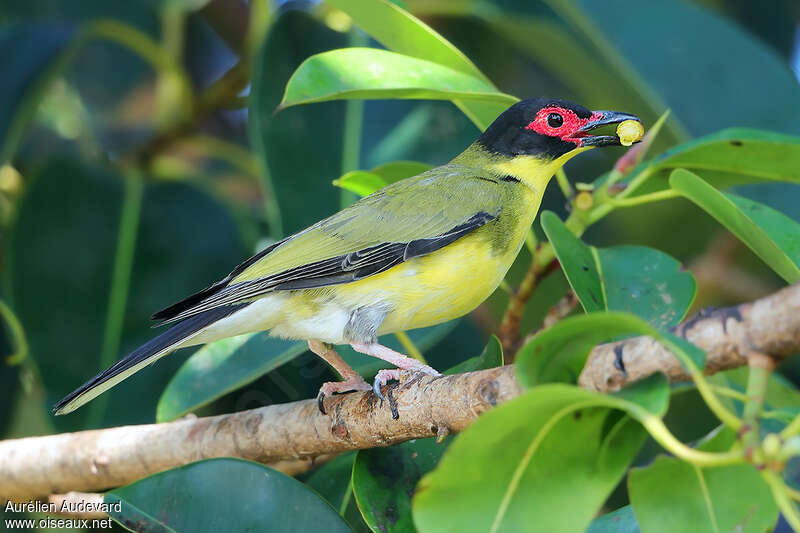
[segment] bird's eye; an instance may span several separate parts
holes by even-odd
[[[552,128],[557,128],[562,127],[564,120],[561,114],[555,113],[550,113],[547,117],[547,124]]]

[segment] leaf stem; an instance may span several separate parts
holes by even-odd
[[[800,491],[786,485],[784,488],[787,494],[791,499],[796,501],[800,501]]]
[[[568,179],[563,167],[562,167],[557,170],[555,175],[558,185],[566,199],[568,200],[573,197],[574,192],[573,188]]]
[[[708,467],[729,465],[744,462],[744,456],[742,451],[738,450],[721,453],[709,453],[692,448],[679,441],[670,431],[659,416],[648,414],[639,418],[644,427],[653,438],[657,442],[666,450],[681,459],[699,467]]]
[[[532,228],[530,228],[526,234],[525,239],[525,244],[528,250],[533,257],[535,255],[538,244],[538,240]]]
[[[680,193],[672,189],[663,190],[630,198],[617,198],[611,197],[606,200],[606,202],[615,207],[629,207],[676,198],[680,196]]]
[[[0,314],[8,326],[8,331],[11,337],[12,343],[15,347],[14,353],[6,357],[5,363],[9,366],[17,365],[23,362],[29,353],[29,348],[22,325],[17,318],[9,306],[4,302],[0,300]]]
[[[145,33],[134,27],[124,23],[109,19],[93,21],[84,28],[83,39],[91,37],[107,39],[119,43],[137,54],[157,70],[162,71],[183,71],[182,67],[164,50],[160,44]]]
[[[800,433],[800,415],[797,415],[780,433],[781,438],[785,440]]]
[[[746,455],[756,464],[764,459],[761,450],[760,417],[762,413],[764,400],[766,394],[768,378],[775,365],[774,360],[766,354],[754,352],[747,356],[749,369],[748,380],[745,394],[747,398],[744,406],[742,422],[742,431],[740,437]]]
[[[349,479],[347,489],[344,495],[338,511],[340,516],[344,517],[345,513],[350,502],[353,494],[353,490],[352,475]]]
[[[628,197],[646,182],[651,177],[656,173],[656,165],[652,165],[647,167],[633,177],[626,188],[618,195],[614,198],[618,200]]]
[[[513,294],[513,290],[512,289],[506,280],[501,281],[501,282],[498,287],[503,291],[510,296],[514,295]]]
[[[123,202],[121,211],[116,253],[114,261],[108,305],[100,358],[100,368],[107,368],[117,359],[122,332],[122,326],[129,289],[143,193],[143,180],[138,170],[128,169],[125,173]],[[88,406],[87,425],[91,427],[99,425],[105,413],[108,395],[102,395]]]
[[[206,156],[227,162],[230,166],[237,169],[247,175],[257,178],[259,173],[259,167],[257,159],[249,150],[235,143],[224,140],[220,138],[209,135],[200,134],[186,138],[185,142],[196,147],[204,152]]]
[[[689,368],[689,373],[699,393],[708,407],[717,418],[723,423],[735,431],[738,431],[742,426],[742,421],[725,407],[713,391],[711,385],[699,369],[692,364]]]
[[[790,494],[786,485],[779,475],[767,468],[760,471],[762,477],[770,488],[777,505],[786,520],[794,531],[800,531],[800,515],[796,506],[791,500]]]
[[[745,402],[747,398],[747,395],[741,392],[732,389],[727,387],[716,385],[710,384],[709,388],[718,394],[722,396],[733,398],[741,401]]]

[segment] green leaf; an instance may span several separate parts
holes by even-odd
[[[377,533],[402,532],[415,532],[411,514],[412,498],[420,478],[435,467],[447,446],[438,443],[432,438],[411,441],[385,448],[377,448],[358,451],[353,469],[353,488],[356,500],[365,520],[372,530]]]
[[[555,213],[545,210],[540,217],[542,227],[555,251],[556,255],[569,282],[587,313],[608,309],[602,285],[598,262],[591,247],[585,244],[568,229]]]
[[[576,383],[578,376],[584,365],[589,352],[595,345],[629,333],[638,326],[637,322],[629,320],[629,315],[597,312],[584,315],[569,317],[560,321],[551,327],[537,334],[519,350],[515,361],[518,380],[525,387],[532,387],[539,384],[554,382]]]
[[[616,510],[601,516],[592,521],[586,533],[640,533],[639,527],[630,504]]]
[[[75,33],[74,25],[49,23],[36,25],[8,25],[0,30],[0,50],[14,50],[14,54],[4,54],[4,59],[0,65],[0,79],[4,80],[0,87],[0,167],[12,158],[50,82],[63,69],[72,50],[67,45]]]
[[[231,458],[219,458],[206,460],[156,474],[106,493],[105,502],[110,503],[121,501],[121,512],[109,512],[114,520],[135,531],[191,531],[200,533],[222,531],[280,531],[313,532],[326,531],[349,532],[350,528],[329,504],[300,482],[284,474],[257,463]]]
[[[40,370],[50,405],[98,372],[109,303],[109,291],[117,245],[123,190],[122,177],[106,169],[88,166],[73,160],[60,158],[45,161],[27,189],[7,241],[8,261],[4,276],[9,302],[26,330],[31,354]],[[158,334],[151,328],[150,314],[223,276],[245,256],[236,225],[229,212],[208,194],[187,183],[149,183],[144,189],[123,322],[120,330],[119,357]],[[105,394],[108,402],[100,425],[115,425],[152,422],[160,393],[183,359],[176,353],[147,368]],[[52,419],[60,431],[86,429],[90,404],[72,415]],[[56,300],[66,305],[42,305]]]
[[[632,420],[613,411],[619,409],[641,419],[665,412],[669,395],[667,381],[662,375],[630,389],[628,398],[598,394],[563,384],[542,385],[484,414],[454,440],[436,469],[421,480],[413,504],[414,523],[421,531],[454,531],[465,532],[528,531],[532,523],[540,531],[584,531],[643,444],[646,432]],[[663,405],[650,405],[654,392],[663,400]],[[639,393],[643,398],[643,405],[637,403]],[[656,407],[652,411],[642,405]]]
[[[499,92],[489,83],[473,76],[433,62],[379,49],[365,48],[347,48],[321,53],[310,57],[299,66],[288,82],[280,109],[296,105],[343,99],[389,99],[476,100],[500,104],[507,107],[516,102],[516,98]]]
[[[675,147],[656,159],[644,162],[632,175],[648,166],[666,177],[667,173],[677,168],[700,171],[709,182],[720,188],[748,183],[771,181],[778,181],[800,183],[800,137],[746,128],[735,128],[721,131],[686,143]]]
[[[430,169],[432,165],[413,161],[395,161],[378,166],[369,171],[356,170],[348,172],[338,179],[333,181],[333,184],[362,196],[366,196],[387,185],[424,172]]]
[[[759,533],[772,530],[778,520],[778,510],[768,487],[751,465],[747,464],[708,468],[701,468],[674,458],[660,456],[648,467],[632,469],[628,479],[628,488],[632,506],[641,529],[647,532],[704,531],[715,532],[730,531]]]
[[[371,172],[358,170],[347,172],[338,179],[333,181],[333,184],[337,186],[355,193],[362,197],[370,194],[388,185],[385,179],[379,175]]]
[[[705,356],[704,352],[687,341],[670,333],[659,331],[640,318],[630,314],[614,312],[597,312],[565,319],[534,336],[519,352],[516,359],[516,370],[518,379],[523,386],[531,387],[550,382],[575,382],[589,352],[596,344],[629,334],[646,335],[654,338],[679,358],[685,366],[693,366],[701,370],[704,365]]]
[[[652,248],[636,246],[619,246],[599,249],[587,245],[575,236],[553,212],[545,211],[541,216],[541,224],[554,249],[567,278],[587,313],[603,310],[627,311],[641,317],[660,328],[676,325],[684,316],[694,298],[696,286],[693,276],[682,269],[680,263],[670,256]]]
[[[670,185],[684,196],[695,203],[710,214],[741,240],[770,267],[790,284],[800,279],[800,225],[785,215],[757,202],[731,194],[718,191],[695,174],[683,169],[676,169],[670,177]]]
[[[359,27],[388,49],[409,56],[433,62],[468,75],[488,83],[491,83],[470,60],[454,46],[434,30],[405,10],[388,0],[326,0],[330,4],[347,13]],[[511,104],[501,102],[487,102],[454,100],[454,102],[482,131]]]
[[[359,27],[388,49],[410,56],[434,62],[484,80],[489,81],[482,73],[461,51],[430,27],[400,6],[388,0],[327,0],[327,3],[347,13]]]
[[[156,413],[157,422],[169,421],[180,417],[253,381],[293,359],[307,350],[307,343],[269,337],[269,333],[263,332],[224,339],[205,346],[192,355],[180,368],[170,381],[159,400]]]
[[[393,183],[400,180],[417,175],[430,170],[433,166],[426,163],[415,161],[408,161],[400,160],[379,165],[372,169],[371,172],[380,176],[388,183]]]
[[[608,310],[627,311],[645,319],[656,327],[663,328],[677,325],[685,315],[695,297],[696,283],[691,273],[685,270],[676,259],[656,249],[639,246],[615,246],[597,249]]]
[[[448,374],[453,374],[469,372],[485,369],[498,367],[503,365],[503,355],[502,346],[496,335],[492,335],[483,350],[479,355],[466,360],[452,367],[443,373]]]

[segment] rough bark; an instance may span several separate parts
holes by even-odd
[[[779,360],[800,351],[800,284],[796,284],[754,302],[726,308],[704,310],[675,328],[673,333],[686,339],[706,351],[705,373],[709,374],[746,365],[748,353],[757,352],[763,353]],[[618,390],[628,384],[658,372],[664,372],[671,381],[687,381],[691,378],[677,358],[650,337],[637,337],[632,339],[597,346],[591,353],[579,379],[579,384],[584,388],[605,392]]]
[[[309,464],[318,455],[392,444],[416,438],[435,436],[446,431],[461,431],[482,412],[521,393],[510,366],[476,372],[440,377],[412,378],[391,391],[392,402],[380,402],[371,392],[348,394],[325,399],[327,415],[320,413],[316,401],[307,400],[207,418],[188,418],[169,423],[121,427],[4,441],[0,443],[0,498],[19,500],[75,491],[97,491],[126,484],[153,473],[210,457],[232,456],[268,463],[289,460],[291,468],[297,468],[299,460]],[[390,403],[396,408],[397,420],[393,416]]]

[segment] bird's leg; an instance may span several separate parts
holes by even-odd
[[[388,380],[392,379],[399,380],[402,370],[406,370],[436,376],[441,376],[439,372],[415,359],[409,357],[377,343],[351,343],[351,347],[357,352],[379,358],[388,362],[398,367],[397,369],[385,370],[380,370],[376,376],[373,386],[373,391],[379,398],[384,399],[380,389]]]
[[[351,391],[363,391],[370,390],[370,385],[354,370],[348,365],[334,349],[332,345],[314,340],[308,340],[309,349],[324,360],[340,374],[344,381],[336,382],[327,382],[322,385],[317,397],[318,406],[321,413],[326,414],[324,407],[324,399],[326,395]]]

